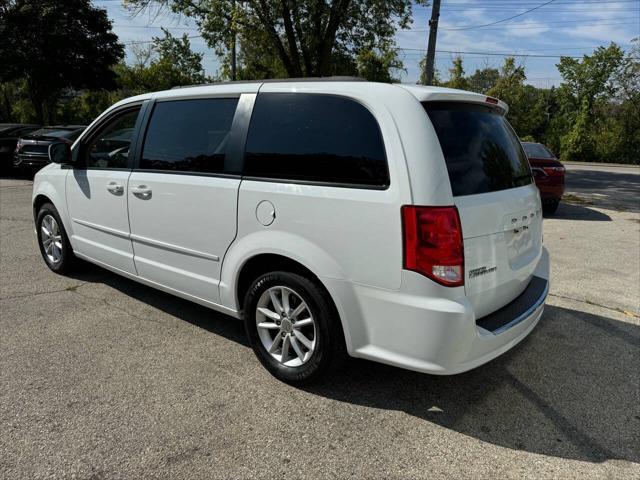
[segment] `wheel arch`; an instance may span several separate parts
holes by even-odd
[[[239,307],[238,311],[240,312],[244,302],[244,298],[254,280],[263,274],[274,271],[284,271],[300,275],[311,280],[319,286],[327,296],[333,309],[333,313],[338,320],[338,325],[342,339],[346,345],[348,350],[349,340],[349,336],[347,326],[345,323],[344,315],[341,315],[339,305],[336,300],[336,296],[332,295],[323,280],[309,268],[302,263],[288,256],[278,253],[268,253],[258,253],[246,259],[239,269],[234,289],[236,302]]]
[[[55,205],[53,202],[47,195],[43,194],[37,194],[33,199],[33,216],[34,220],[36,220],[38,213],[43,205],[46,203],[50,203]]]
[[[42,175],[38,173],[35,178],[32,199],[33,216],[35,222],[39,210],[44,203],[50,203],[56,208],[71,242],[72,242],[72,227],[70,218],[67,209],[65,191],[66,171],[61,171],[53,170],[48,167],[45,167],[47,175]]]
[[[273,271],[285,271],[298,274],[313,280],[324,288],[325,292],[330,295],[319,278],[308,268],[299,262],[289,257],[280,254],[272,253],[259,253],[247,259],[241,267],[237,276],[235,288],[235,295],[237,304],[241,308],[243,304],[245,296],[254,280],[259,276],[265,273]]]
[[[237,312],[237,317],[242,318],[243,296],[256,276],[268,270],[287,270],[309,277],[320,285],[328,295],[339,319],[347,349],[351,352],[353,322],[357,322],[357,314],[355,319],[351,308],[347,308],[352,302],[352,295],[345,296],[344,290],[350,285],[343,270],[330,254],[309,240],[297,235],[280,231],[262,230],[238,237],[228,250],[223,260],[219,289],[221,304]]]

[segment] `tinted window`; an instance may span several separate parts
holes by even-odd
[[[31,133],[32,136],[44,136],[62,138],[66,138],[71,139],[71,137],[77,138],[82,131],[83,130],[69,129],[52,129],[42,128],[44,129],[39,129]]]
[[[554,157],[552,153],[543,145],[538,143],[523,143],[524,149],[528,157],[540,158],[547,159],[553,159]]]
[[[493,108],[479,105],[449,102],[434,102],[423,104],[436,131],[445,159],[452,190],[454,196],[469,195],[497,191],[530,184],[532,180],[529,164],[518,138],[504,117]]]
[[[110,121],[95,134],[85,148],[86,153],[85,160],[86,167],[109,168],[128,168],[129,150],[131,142],[134,128],[140,109],[136,108],[120,114]],[[78,137],[82,130],[73,131],[73,139]]]
[[[245,174],[250,176],[351,184],[388,185],[389,179],[384,147],[378,124],[370,112],[358,102],[337,96],[304,94],[259,94],[253,110],[246,146],[245,165]]]
[[[238,99],[198,99],[163,102],[156,103],[147,131],[140,168],[151,169],[208,173],[222,173],[226,148]]]

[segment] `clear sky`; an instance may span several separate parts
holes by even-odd
[[[555,66],[560,55],[579,56],[591,53],[597,46],[608,45],[612,40],[626,50],[633,38],[640,36],[640,0],[554,0],[529,13],[489,26],[482,26],[514,16],[549,2],[544,0],[442,0],[437,44],[436,65],[442,78],[446,79],[452,58],[459,53],[463,58],[466,72],[471,73],[477,68],[488,66],[500,67],[503,60],[505,53],[518,54],[517,61],[525,66],[529,84],[546,87],[560,83],[560,76]],[[192,20],[165,12],[145,12],[134,17],[123,7],[121,0],[93,0],[94,4],[107,10],[115,31],[130,52],[132,42],[147,42],[154,36],[161,36],[160,26],[166,27],[175,35],[186,33],[195,37],[199,34]],[[402,77],[403,82],[415,83],[419,75],[418,62],[425,54],[428,32],[428,20],[431,14],[431,7],[414,6],[413,24],[409,30],[400,30],[397,34],[397,42],[407,72]],[[204,52],[204,66],[207,74],[215,74],[218,68],[218,59],[201,38],[191,38],[193,51]]]

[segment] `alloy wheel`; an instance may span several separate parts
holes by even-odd
[[[63,257],[62,235],[58,223],[52,215],[48,214],[43,217],[40,228],[41,228],[41,242],[46,256],[50,263],[55,264],[59,263]]]
[[[265,349],[272,357],[285,366],[296,367],[306,363],[313,355],[317,342],[316,324],[312,313],[307,304],[299,294],[290,288],[283,286],[274,286],[262,293],[257,304],[255,317],[259,337]]]

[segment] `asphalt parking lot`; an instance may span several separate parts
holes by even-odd
[[[275,380],[259,364],[247,344],[240,322],[88,265],[68,279],[49,272],[39,255],[33,231],[29,180],[0,179],[0,478],[185,478],[492,478],[640,478],[640,168],[568,166],[568,203],[561,204],[556,216],[545,220],[545,243],[552,255],[552,289],[543,318],[532,334],[512,351],[482,367],[454,377],[429,376],[356,360],[324,384],[297,390]]]

